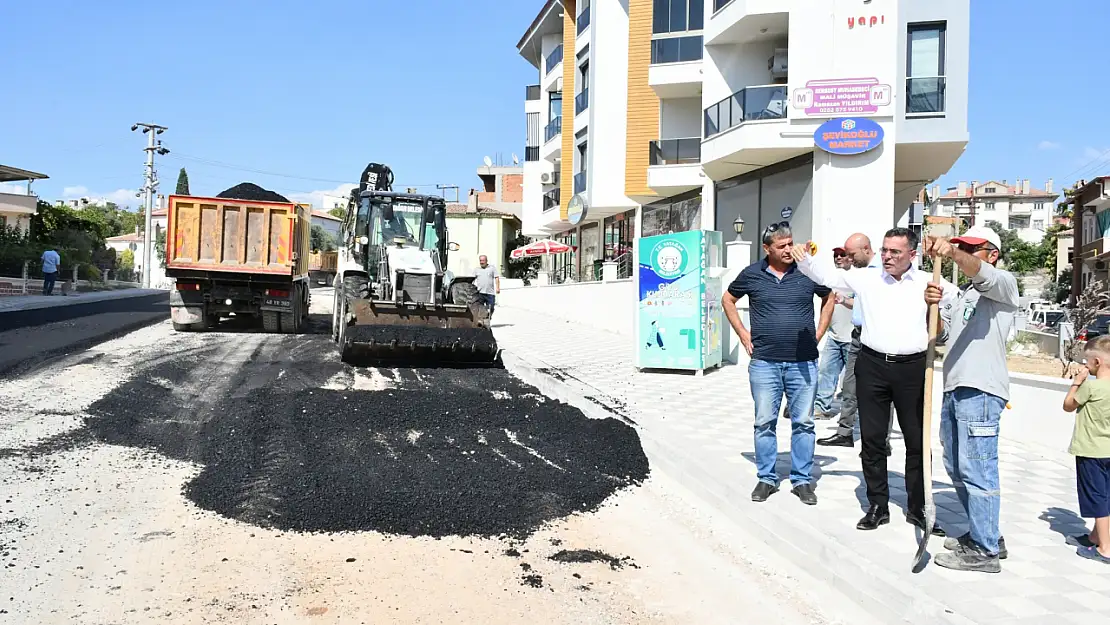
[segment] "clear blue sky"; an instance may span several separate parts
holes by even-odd
[[[464,191],[478,183],[475,171],[485,155],[524,156],[523,86],[536,80],[535,71],[516,53],[515,44],[543,3],[539,0],[412,0],[397,2],[322,0],[312,3],[197,0],[193,2],[65,2],[44,0],[6,6],[0,25],[0,58],[6,59],[0,103],[0,163],[41,171],[52,177],[34,187],[47,200],[80,193],[137,203],[127,192],[141,186],[144,136],[128,131],[134,121],[153,121],[171,128],[163,137],[172,154],[160,160],[161,192],[172,192],[179,166],[189,170],[193,193],[214,193],[246,179],[287,194],[334,190],[344,181],[354,182],[367,161],[391,163],[400,186],[458,184]],[[1026,177],[1039,187],[1051,175],[1058,187],[1095,171],[1110,172],[1110,133],[1103,114],[1110,91],[1105,75],[1103,29],[1110,20],[1110,3],[1096,0],[1065,0],[1049,5],[1031,0],[973,0],[972,9],[970,147],[941,185],[961,180]],[[315,179],[309,180],[237,171],[216,163]]]

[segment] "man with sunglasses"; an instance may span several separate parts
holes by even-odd
[[[836,304],[831,320],[828,339],[822,349],[820,358],[818,386],[813,415],[816,420],[829,419],[833,416],[832,403],[841,374],[844,370],[852,343],[852,335],[855,327],[852,321],[853,314],[850,295],[835,294]],[[851,269],[852,262],[845,248],[838,247],[833,249],[834,264],[840,269]]]
[[[906,449],[905,480],[907,495],[906,521],[920,528],[925,528],[922,432],[926,352],[928,344],[928,307],[924,298],[929,275],[913,267],[919,239],[917,233],[907,228],[892,228],[885,233],[881,250],[882,267],[845,271],[828,269],[813,261],[804,246],[795,246],[793,254],[801,271],[816,282],[839,292],[856,293],[862,316],[861,347],[856,364],[858,409],[861,434],[861,458],[869,505],[866,515],[855,526],[860,530],[874,530],[890,522],[886,444],[893,404],[900,424]],[[943,302],[950,302],[958,294],[955,286],[943,280],[941,285]],[[933,533],[944,535],[937,526]]]
[[[1006,345],[1019,305],[1018,284],[1012,273],[995,268],[1000,256],[1001,240],[992,228],[977,226],[950,241],[940,238],[926,240],[925,253],[936,258],[950,258],[971,281],[952,304],[945,306],[941,285],[930,284],[924,294],[927,304],[941,303],[941,315],[945,332],[941,336],[949,345],[944,362],[944,393],[941,415],[940,437],[944,452],[944,464],[969,521],[969,532],[962,536],[948,539],[943,546],[953,551],[935,556],[936,564],[949,569],[982,572],[1001,572],[1000,561],[1008,556],[999,528],[1000,492],[998,465],[998,437],[1001,415],[1009,397]]]
[[[750,387],[755,406],[754,442],[758,483],[752,493],[752,501],[763,502],[777,491],[780,479],[776,470],[778,451],[776,427],[784,394],[792,426],[790,479],[793,494],[807,505],[815,505],[817,501],[811,472],[815,447],[813,412],[817,376],[818,342],[828,327],[833,311],[834,302],[830,291],[799,272],[792,256],[793,238],[788,223],[780,221],[764,230],[762,241],[766,257],[742,270],[722,297],[722,305],[727,318],[751,359],[748,370]],[[748,297],[751,329],[745,327],[736,308],[739,298]],[[815,327],[814,295],[823,300],[819,327]]]

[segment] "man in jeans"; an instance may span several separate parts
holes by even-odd
[[[478,291],[478,301],[487,306],[491,317],[493,313],[495,304],[495,297],[500,291],[500,277],[496,268],[488,264],[488,257],[482,254],[479,258],[480,267],[474,270],[474,284]]]
[[[767,258],[745,268],[730,285],[722,300],[726,316],[751,359],[748,373],[755,409],[755,448],[758,483],[752,494],[752,501],[763,502],[778,489],[779,477],[776,470],[778,450],[776,426],[784,393],[792,424],[790,479],[793,493],[806,505],[817,504],[811,472],[815,445],[813,408],[817,387],[818,342],[829,326],[835,302],[829,289],[820,286],[798,271],[791,254],[793,239],[787,222],[770,225],[763,234],[763,248]],[[736,307],[738,300],[745,296],[749,298],[751,330],[743,325]],[[819,327],[815,328],[814,295],[821,297],[823,302]]]
[[[957,300],[940,311],[945,331],[940,335],[949,345],[944,364],[944,393],[941,414],[940,438],[944,449],[944,464],[969,520],[970,531],[961,537],[947,539],[944,546],[953,552],[936,555],[935,562],[942,567],[958,570],[996,573],[1001,571],[1000,561],[1008,556],[999,528],[1000,490],[998,463],[998,438],[1001,414],[1009,398],[1006,345],[1019,305],[1018,284],[1012,273],[995,268],[1000,255],[1001,239],[991,228],[978,226],[951,240],[931,239],[926,244],[926,252],[936,259],[951,258],[972,283],[961,291]],[[926,303],[941,302],[941,287],[931,283],[925,293]]]
[[[60,264],[60,256],[54,249],[47,249],[42,255],[41,259],[43,264],[42,268],[43,274],[43,295],[46,296],[52,295],[53,288],[57,277],[58,267]]]
[[[850,298],[840,295],[834,295],[836,302],[831,321],[829,338],[822,349],[820,363],[818,388],[814,410],[814,419],[830,419],[833,414],[832,403],[840,376],[848,359],[854,328],[852,321],[853,313]],[[851,263],[845,248],[839,247],[833,250],[834,262],[839,269],[850,269]]]

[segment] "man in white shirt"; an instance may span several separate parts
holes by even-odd
[[[886,232],[880,252],[882,268],[869,268],[846,271],[823,267],[814,261],[803,246],[796,246],[793,253],[800,270],[816,282],[840,292],[857,293],[862,317],[861,346],[856,366],[858,407],[861,433],[861,457],[870,508],[857,525],[859,530],[873,530],[890,522],[886,440],[892,402],[896,409],[906,448],[905,480],[908,494],[906,521],[921,528],[925,528],[922,441],[925,359],[928,343],[927,306],[924,296],[931,276],[912,267],[919,241],[916,233],[906,228],[894,228]],[[958,291],[950,282],[942,281],[942,307],[956,298]],[[944,535],[938,526],[933,533]]]

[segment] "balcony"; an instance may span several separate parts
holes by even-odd
[[[560,206],[560,188],[556,188],[544,193],[543,198],[543,210],[546,211]]]
[[[525,162],[535,162],[539,161],[539,146],[526,146],[525,153]]]
[[[1009,212],[1012,215],[1031,215],[1033,211],[1033,204],[1023,202],[1010,205]]]
[[[907,78],[906,115],[919,116],[943,115],[945,111],[945,96],[946,78],[942,76],[935,77],[921,77]]]
[[[561,44],[555,47],[547,58],[546,63],[546,74],[551,74],[554,69],[563,61],[563,47]]]
[[[651,43],[651,65],[689,62],[702,60],[704,51],[703,38],[700,34],[695,36],[674,37],[654,38]]]
[[[789,25],[789,17],[788,8],[782,0],[712,0],[713,12],[705,22],[705,43],[709,45],[732,44],[742,44],[787,36]]]
[[[545,128],[545,143],[551,141],[561,134],[562,126],[562,116],[552,119],[551,121]]]
[[[580,114],[588,108],[589,102],[588,88],[584,88],[575,98],[575,115]]]
[[[586,191],[587,181],[587,173],[583,171],[574,175],[573,182],[573,193],[577,195]]]
[[[538,84],[536,85],[530,85],[526,86],[526,101],[537,101],[541,99],[541,88]]]
[[[747,122],[754,121],[783,120],[787,119],[787,85],[769,85],[744,88],[706,109],[704,115],[704,134],[706,139]]]
[[[588,4],[577,17],[576,23],[577,25],[577,35],[581,35],[590,25],[590,7]]]
[[[700,163],[701,155],[701,138],[681,138],[679,139],[672,139],[654,140],[649,143],[649,161],[651,166],[661,166],[683,164]]]

